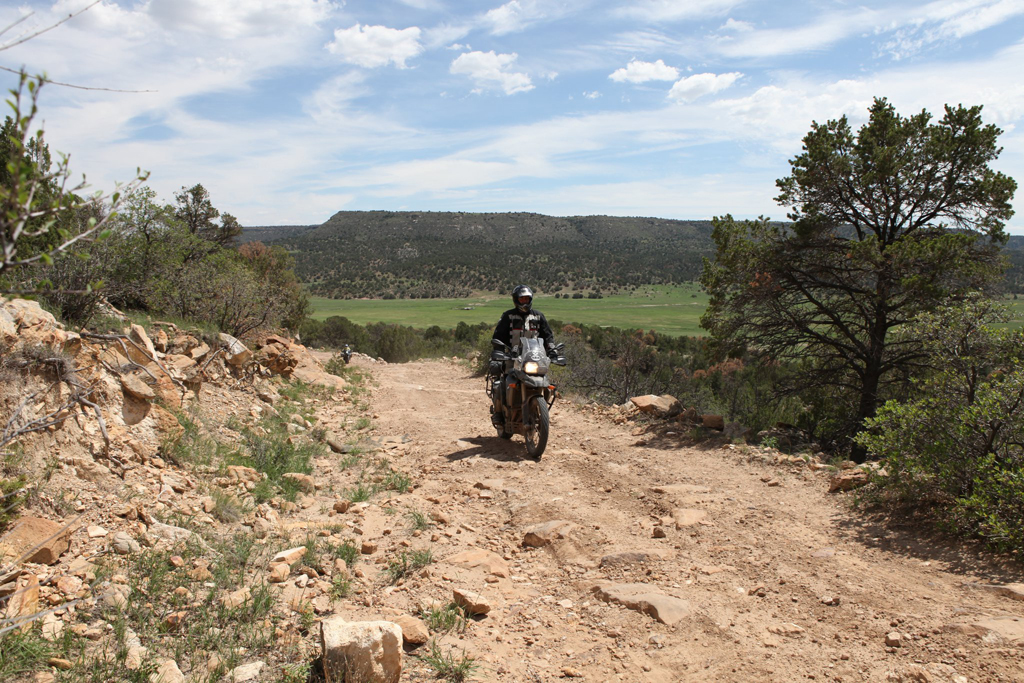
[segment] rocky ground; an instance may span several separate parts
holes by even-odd
[[[37,489],[19,513],[42,520],[22,534],[41,540],[52,527],[64,543],[43,543],[49,552],[7,569],[3,613],[15,627],[21,615],[45,615],[0,637],[0,670],[16,681],[306,681],[339,671],[339,640],[383,652],[377,665],[403,681],[451,680],[530,682],[570,678],[591,681],[1015,681],[1024,679],[1024,593],[1020,566],[854,511],[848,493],[828,494],[832,471],[800,458],[719,440],[689,446],[689,428],[629,411],[557,402],[552,412],[552,437],[542,461],[528,459],[521,438],[498,440],[489,424],[482,382],[460,360],[387,365],[357,356],[345,382],[328,389],[277,377],[240,383],[228,367],[177,408],[132,423],[126,389],[103,405],[113,447],[104,449],[96,422],[81,410],[74,421],[28,441]],[[400,677],[394,675],[398,652],[387,649],[398,632],[403,641]],[[17,521],[0,547],[16,547]],[[376,623],[356,637],[352,624]],[[325,665],[321,632],[331,648]]]

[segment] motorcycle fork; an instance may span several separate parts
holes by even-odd
[[[533,390],[527,391],[527,389],[524,385],[523,390],[523,397],[521,405],[522,417],[522,421],[525,428],[530,428],[533,424],[533,416],[531,411],[527,409],[528,407],[528,401],[537,400],[546,400],[542,394]]]

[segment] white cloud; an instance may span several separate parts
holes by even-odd
[[[586,99],[590,99],[592,100],[597,99],[601,97],[601,93],[598,91],[583,91],[583,95]]]
[[[423,29],[423,44],[429,49],[431,49],[449,46],[465,37],[472,29],[471,24],[459,24],[455,25],[447,24],[442,24],[434,27]],[[469,49],[468,45],[464,48]]]
[[[357,69],[349,73],[334,77],[322,84],[309,96],[303,101],[303,108],[315,121],[327,123],[347,113],[352,101],[368,94],[369,90],[363,85],[366,79],[366,74]]]
[[[518,54],[497,54],[493,51],[485,52],[475,51],[462,54],[451,63],[450,70],[452,74],[468,75],[476,84],[478,90],[491,89],[500,89],[509,95],[534,89],[529,74],[521,72],[514,72],[510,70],[517,58]]]
[[[736,72],[719,74],[703,73],[682,78],[673,85],[669,93],[669,98],[679,101],[691,102],[703,96],[721,91],[732,85],[743,74]]]
[[[750,31],[733,36],[721,36],[712,40],[711,49],[729,57],[766,57],[793,54],[823,49],[834,43],[866,31],[870,31],[886,19],[883,14],[869,8],[861,8],[853,11],[833,12],[796,27]]]
[[[398,0],[403,4],[417,9],[426,10],[439,10],[443,8],[442,3],[438,0]]]
[[[334,40],[326,45],[329,52],[340,55],[346,62],[369,68],[381,67],[393,62],[398,68],[406,68],[406,61],[419,55],[424,50],[419,41],[421,31],[417,26],[404,29],[394,29],[383,26],[365,26],[357,24],[350,28],[334,30]]]
[[[485,13],[480,19],[481,24],[489,28],[493,35],[502,35],[520,31],[537,22],[554,17],[562,16],[569,8],[563,7],[559,8],[553,3],[536,0],[512,0]]]
[[[494,34],[500,35],[520,30],[524,27],[528,17],[524,16],[523,6],[516,0],[512,1],[489,11],[483,16],[483,22],[489,24]]]
[[[276,34],[292,26],[315,24],[327,18],[339,6],[330,0],[264,0],[258,3],[251,0],[220,0],[213,2],[202,0],[151,0],[145,7],[149,14],[165,28],[171,28],[231,38],[246,36],[260,36]],[[93,10],[103,7],[110,11],[107,3],[103,3],[85,13],[83,17],[94,16]],[[94,17],[98,17],[103,13],[97,12]]]
[[[897,60],[916,54],[928,45],[960,39],[1000,24],[1024,12],[1024,0],[937,0],[918,9],[908,10],[907,14],[891,24],[877,29],[878,34],[893,31],[893,37],[882,46],[882,50]]]
[[[995,26],[1024,13],[1024,0],[934,0],[926,4],[892,3],[878,9],[863,7],[826,12],[793,27],[737,31],[737,35],[718,35],[707,44],[712,51],[728,57],[769,57],[823,50],[840,41],[857,38],[865,34],[891,35],[890,39],[882,44],[882,51],[898,59],[917,53],[927,45],[954,41]]]
[[[677,68],[668,66],[660,59],[655,62],[646,62],[633,59],[626,67],[618,69],[609,75],[610,79],[617,82],[628,82],[636,84],[654,80],[661,81],[674,81],[680,76]]]
[[[754,30],[754,25],[749,22],[734,19],[730,17],[719,29],[721,31],[730,31],[740,33],[748,32]]]
[[[616,10],[615,14],[652,22],[689,19],[725,13],[734,7],[742,4],[746,0],[634,0],[629,6]]]

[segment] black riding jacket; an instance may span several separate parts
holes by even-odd
[[[494,337],[507,345],[512,346],[513,329],[523,331],[520,335],[525,336],[525,330],[531,330],[536,331],[539,338],[543,339],[546,350],[550,351],[551,347],[555,345],[553,333],[544,315],[536,309],[532,309],[529,313],[523,314],[517,308],[507,310],[503,313],[494,332]]]

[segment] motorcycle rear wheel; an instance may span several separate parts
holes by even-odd
[[[535,396],[530,400],[529,409],[531,417],[531,424],[525,431],[525,436],[527,451],[532,458],[539,460],[544,452],[548,440],[550,419],[547,403],[539,396]]]

